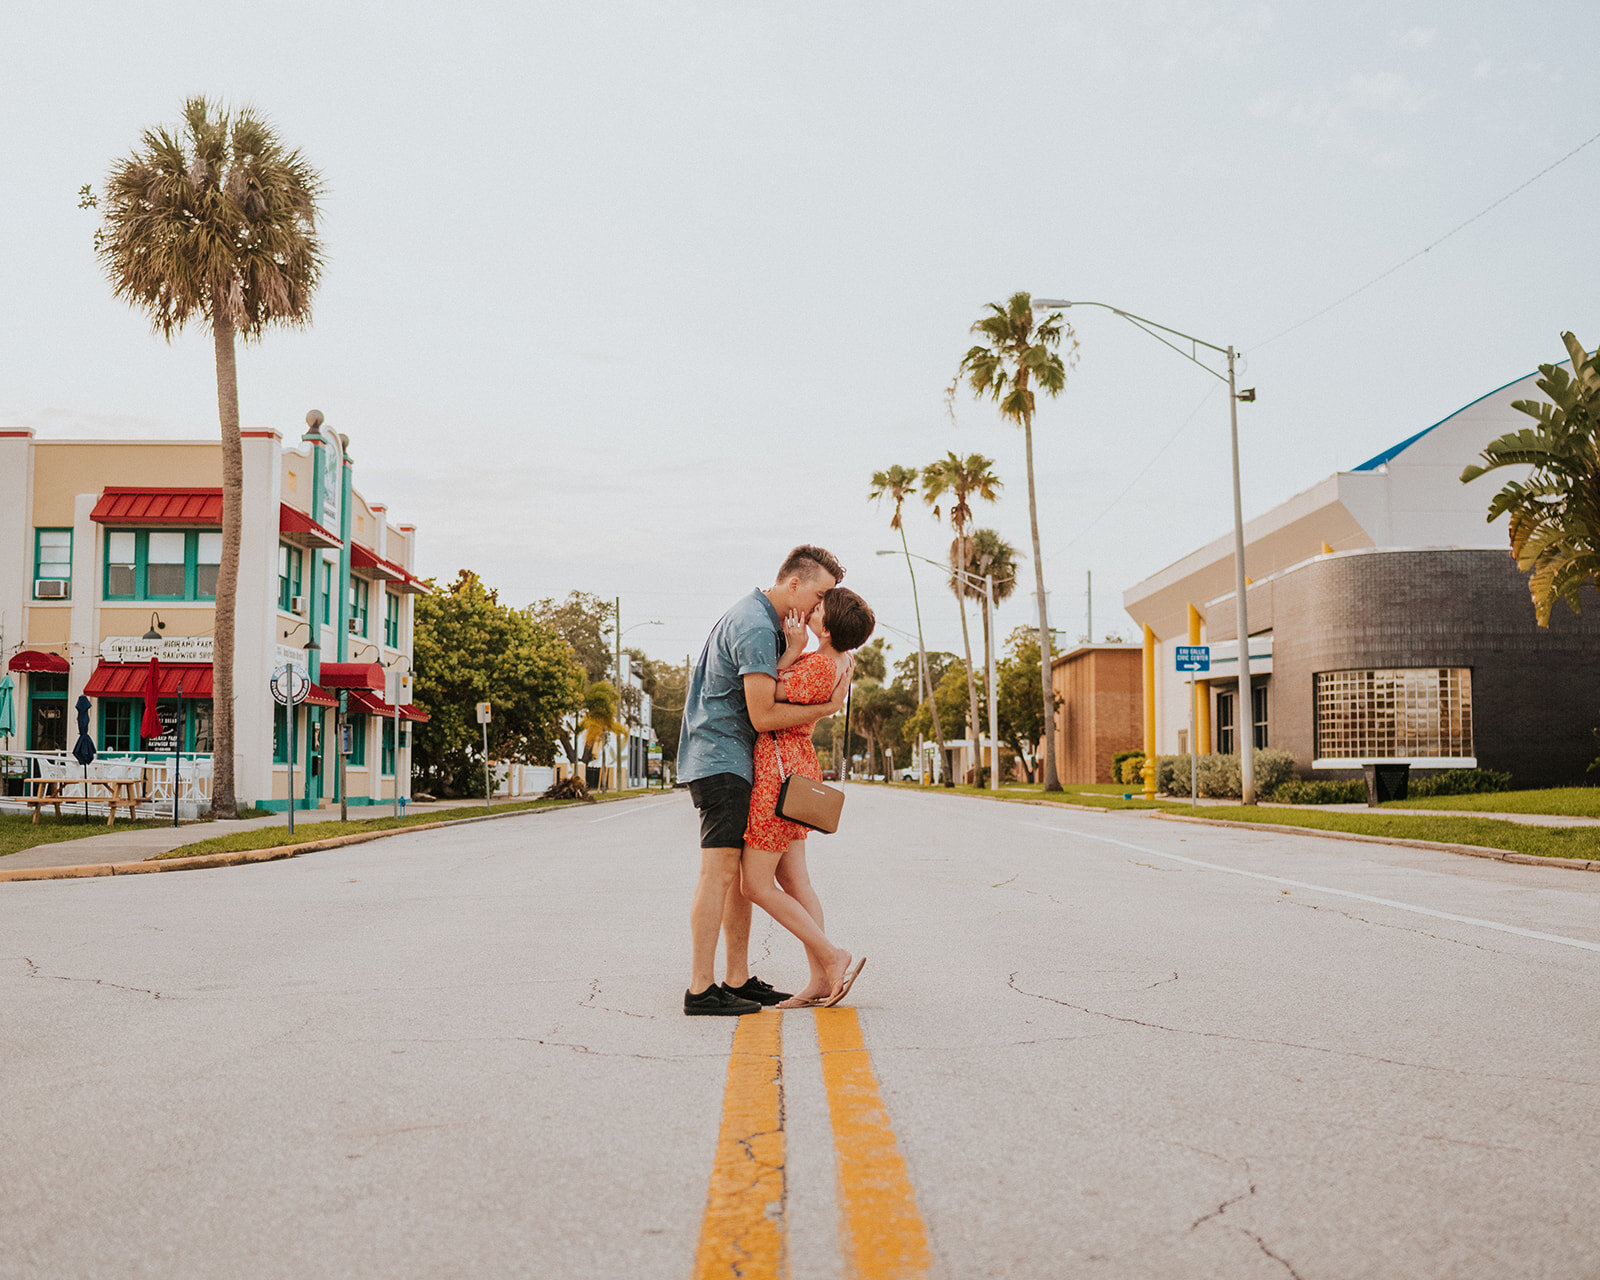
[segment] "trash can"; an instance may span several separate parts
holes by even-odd
[[[1365,781],[1368,805],[1375,807],[1386,801],[1407,799],[1410,763],[1365,763],[1362,767]]]

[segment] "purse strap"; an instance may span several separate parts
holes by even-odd
[[[787,776],[781,756],[781,747],[778,739],[777,734],[774,730],[771,734],[780,775],[780,781],[787,781]]]

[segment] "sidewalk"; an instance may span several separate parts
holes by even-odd
[[[1600,825],[1600,818],[1551,814],[1496,812],[1475,810],[1402,808],[1389,806],[1371,807],[1364,803],[1324,804],[1319,805],[1270,802],[1258,802],[1261,807],[1321,812],[1409,815],[1423,817],[1454,817],[1499,820],[1544,827],[1579,827]],[[1201,797],[1198,801],[1199,808],[1239,805],[1239,800]],[[1188,797],[1162,797],[1175,810],[1190,803]]]
[[[34,846],[0,858],[0,870],[25,869],[92,864],[112,864],[143,861],[188,844],[241,831],[287,825],[287,813],[275,813],[264,817],[245,820],[190,822],[177,827],[109,829],[105,834]],[[429,813],[460,809],[485,811],[482,798],[407,804],[405,814]],[[296,826],[339,820],[337,805],[321,810],[296,810]],[[392,816],[392,807],[387,804],[351,808],[350,820]],[[529,796],[496,801],[496,807],[537,798]]]

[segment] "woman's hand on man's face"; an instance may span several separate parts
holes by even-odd
[[[807,631],[804,615],[797,610],[791,610],[783,617],[782,622],[787,648],[792,649],[804,647]]]

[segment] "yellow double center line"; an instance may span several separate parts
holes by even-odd
[[[722,1119],[693,1280],[778,1280],[788,1272],[781,1016],[768,1013],[738,1019],[729,1066]],[[853,1007],[816,1010],[816,1025],[835,1149],[841,1238],[848,1274],[858,1280],[901,1280],[926,1274],[931,1260],[925,1229]]]

